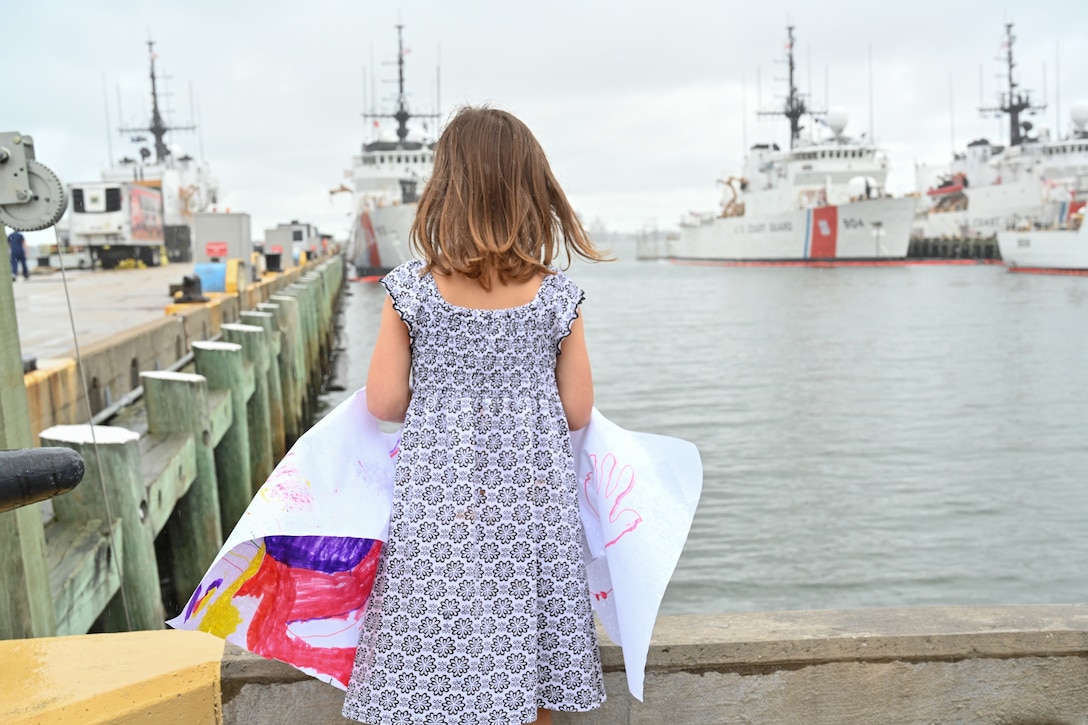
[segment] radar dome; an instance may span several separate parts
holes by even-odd
[[[381,129],[378,136],[379,142],[394,143],[397,141],[397,135],[390,130]]]
[[[1088,102],[1079,102],[1073,105],[1071,112],[1071,117],[1074,124],[1078,130],[1085,130],[1085,127],[1088,126]]]
[[[849,120],[849,114],[844,108],[838,107],[834,107],[829,109],[826,115],[826,123],[836,136],[841,136]]]

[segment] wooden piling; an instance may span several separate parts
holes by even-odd
[[[242,345],[222,342],[194,342],[192,345],[197,372],[207,378],[209,390],[227,391],[231,397],[233,414],[232,422],[217,446],[214,453],[219,489],[221,531],[226,532],[232,531],[251,500],[252,493],[248,419],[247,408],[253,385],[247,390]]]
[[[0,513],[0,638],[6,639],[53,635],[56,630],[49,580],[44,532],[40,504]],[[5,272],[0,278],[0,450],[27,448],[34,446],[26,390],[23,378],[23,364],[14,304],[12,281]],[[7,232],[0,224],[0,234],[6,238]]]
[[[152,629],[162,629],[165,617],[159,584],[159,571],[154,549],[154,532],[149,512],[148,489],[142,472],[139,448],[140,434],[122,428],[84,425],[53,426],[40,434],[43,445],[67,446],[83,455],[86,466],[83,482],[75,489],[52,500],[57,523],[71,523],[103,518],[120,519],[124,545],[121,589],[106,606],[99,621],[106,632]]]
[[[168,436],[172,434],[185,434],[193,436],[196,464],[196,476],[187,490],[177,501],[162,534],[170,552],[170,577],[175,601],[181,607],[195,589],[223,542],[213,440],[210,428],[210,413],[206,378],[197,374],[161,371],[141,373],[140,378],[144,393],[149,435]]]
[[[233,323],[220,326],[224,341],[241,345],[247,362],[251,368],[254,381],[254,391],[248,402],[247,411],[251,465],[251,494],[255,493],[270,475],[274,465],[271,441],[271,427],[267,373],[269,356],[265,333],[262,327]]]
[[[279,370],[278,379],[281,387],[282,399],[282,413],[284,433],[284,449],[288,450],[301,433],[300,422],[294,414],[294,381],[291,343],[288,337],[288,313],[280,304],[271,301],[258,303],[257,311],[269,313],[273,316],[273,324],[279,344],[277,359]]]
[[[272,313],[264,311],[243,311],[240,316],[240,323],[260,327],[264,330],[268,349],[267,370],[266,374],[268,386],[271,441],[271,448],[274,461],[279,461],[286,454],[283,391],[279,359],[282,345],[282,341]]]
[[[318,319],[315,308],[316,298],[312,290],[312,285],[301,282],[294,282],[284,290],[284,295],[293,297],[298,301],[298,305],[301,325],[300,329],[304,363],[301,391],[303,395],[303,410],[305,418],[310,419],[316,407],[319,382],[315,382],[315,374],[319,375],[320,366],[317,356]]]
[[[270,302],[278,307],[277,315],[281,322],[282,341],[281,346],[281,373],[283,384],[284,397],[286,445],[289,449],[303,432],[306,419],[304,412],[305,378],[305,359],[299,301],[297,297],[282,294],[270,295]]]

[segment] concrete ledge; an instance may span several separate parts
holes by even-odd
[[[44,724],[55,725],[145,725],[149,723],[175,723],[187,725],[209,725],[221,723],[219,675],[223,641],[201,632],[159,631],[0,641],[0,721],[8,725]]]
[[[891,662],[955,661],[983,658],[997,659],[1030,656],[1088,656],[1088,605],[1042,605],[1028,606],[952,607],[762,612],[658,618],[646,667],[656,672],[735,672],[755,674],[835,662]],[[623,670],[622,654],[617,646],[601,647],[605,672]]]
[[[621,650],[600,633],[608,700],[602,708],[589,714],[555,714],[555,725],[720,725],[724,723],[796,723],[810,725],[933,723],[1083,724],[1088,722],[1088,605],[1044,605],[767,612],[659,618],[648,657],[644,704],[628,695]],[[265,660],[228,644],[224,652],[221,673],[225,724],[306,722],[320,725],[349,722],[339,715],[343,694],[279,662]]]

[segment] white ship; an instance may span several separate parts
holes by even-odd
[[[913,227],[912,236],[921,239],[960,239],[987,237],[1011,229],[1056,227],[1069,223],[1071,205],[1088,198],[1088,142],[1083,131],[1088,119],[1088,106],[1075,106],[1072,116],[1076,129],[1069,138],[1053,140],[1046,131],[1035,132],[1032,122],[1021,119],[1023,115],[1037,113],[1046,107],[1032,105],[1029,93],[1020,90],[1014,75],[1012,24],[1006,24],[1005,57],[1008,86],[998,107],[979,109],[985,113],[1007,114],[1009,121],[1009,143],[1007,147],[982,139],[970,143],[964,152],[956,153],[950,164],[941,167],[917,166],[916,171],[916,189],[925,190],[924,199]]]
[[[398,72],[399,89],[394,114],[366,114],[369,119],[391,118],[397,121],[396,136],[384,132],[374,141],[362,144],[361,153],[353,158],[352,179],[353,186],[352,223],[348,249],[359,276],[381,274],[413,257],[409,246],[409,234],[416,212],[419,193],[433,171],[434,142],[425,138],[419,130],[409,129],[408,122],[414,118],[438,119],[436,114],[421,115],[409,113],[404,86],[404,47],[401,33],[404,26],[398,25]]]
[[[845,136],[847,117],[844,111],[830,111],[822,120],[831,137],[817,141],[802,142],[800,118],[813,115],[794,84],[793,27],[788,27],[787,60],[789,68],[789,94],[782,110],[773,114],[785,116],[791,123],[791,148],[782,151],[777,145],[759,144],[751,148],[742,178],[733,177],[723,182],[726,188],[720,213],[692,214],[682,220],[679,237],[668,244],[668,257],[680,261],[702,261],[731,264],[805,264],[880,263],[905,259],[917,199],[891,197],[884,191],[889,165],[885,154],[873,144]]]
[[[1014,272],[1084,274],[1088,275],[1088,224],[1084,223],[1085,201],[1077,202],[1077,210],[1070,218],[1069,222],[1057,228],[1049,229],[1029,229],[998,232],[997,237],[1001,254],[1009,271]]]
[[[1010,272],[1029,272],[1077,274],[1088,274],[1088,226],[1085,222],[1086,201],[1066,202],[1062,209],[1062,215],[1067,220],[1049,229],[1037,229],[1032,226],[1025,226],[1021,229],[998,232],[998,245],[1001,250],[1001,256]],[[1083,142],[1088,147],[1088,134]]]

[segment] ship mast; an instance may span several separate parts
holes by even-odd
[[[1031,115],[1046,108],[1045,104],[1041,106],[1032,105],[1029,92],[1018,92],[1019,84],[1015,81],[1014,71],[1015,65],[1013,51],[1015,37],[1012,32],[1013,23],[1006,23],[1006,41],[1004,45],[1006,52],[1005,60],[1007,68],[1008,89],[1007,93],[1002,94],[1001,105],[997,107],[984,107],[979,109],[981,113],[1007,114],[1009,118],[1009,140],[1010,146],[1017,146],[1029,140],[1025,132],[1031,129],[1030,122],[1020,122],[1020,114],[1025,112]]]
[[[149,127],[143,128],[118,128],[119,133],[148,132],[152,134],[155,140],[156,163],[162,164],[171,153],[165,142],[164,138],[167,132],[177,130],[195,130],[195,126],[167,126],[162,116],[159,108],[157,86],[157,78],[155,70],[155,61],[157,57],[153,50],[154,42],[148,39],[147,43],[149,51],[152,109],[151,123]]]
[[[757,115],[770,116],[783,116],[790,121],[790,149],[796,147],[800,140],[800,134],[803,127],[800,123],[800,119],[806,115],[813,115],[819,112],[810,109],[795,84],[795,75],[796,67],[794,55],[794,25],[787,26],[786,62],[788,66],[788,94],[781,110],[767,111],[759,111]]]
[[[408,109],[404,75],[404,60],[405,52],[403,44],[403,24],[396,24],[396,28],[398,32],[398,54],[397,58],[398,72],[398,92],[396,102],[396,111],[392,114],[364,114],[364,117],[373,119],[388,118],[396,120],[398,124],[397,131],[399,142],[402,146],[405,144],[408,134],[407,122],[412,118],[438,118],[439,114],[411,114]]]

